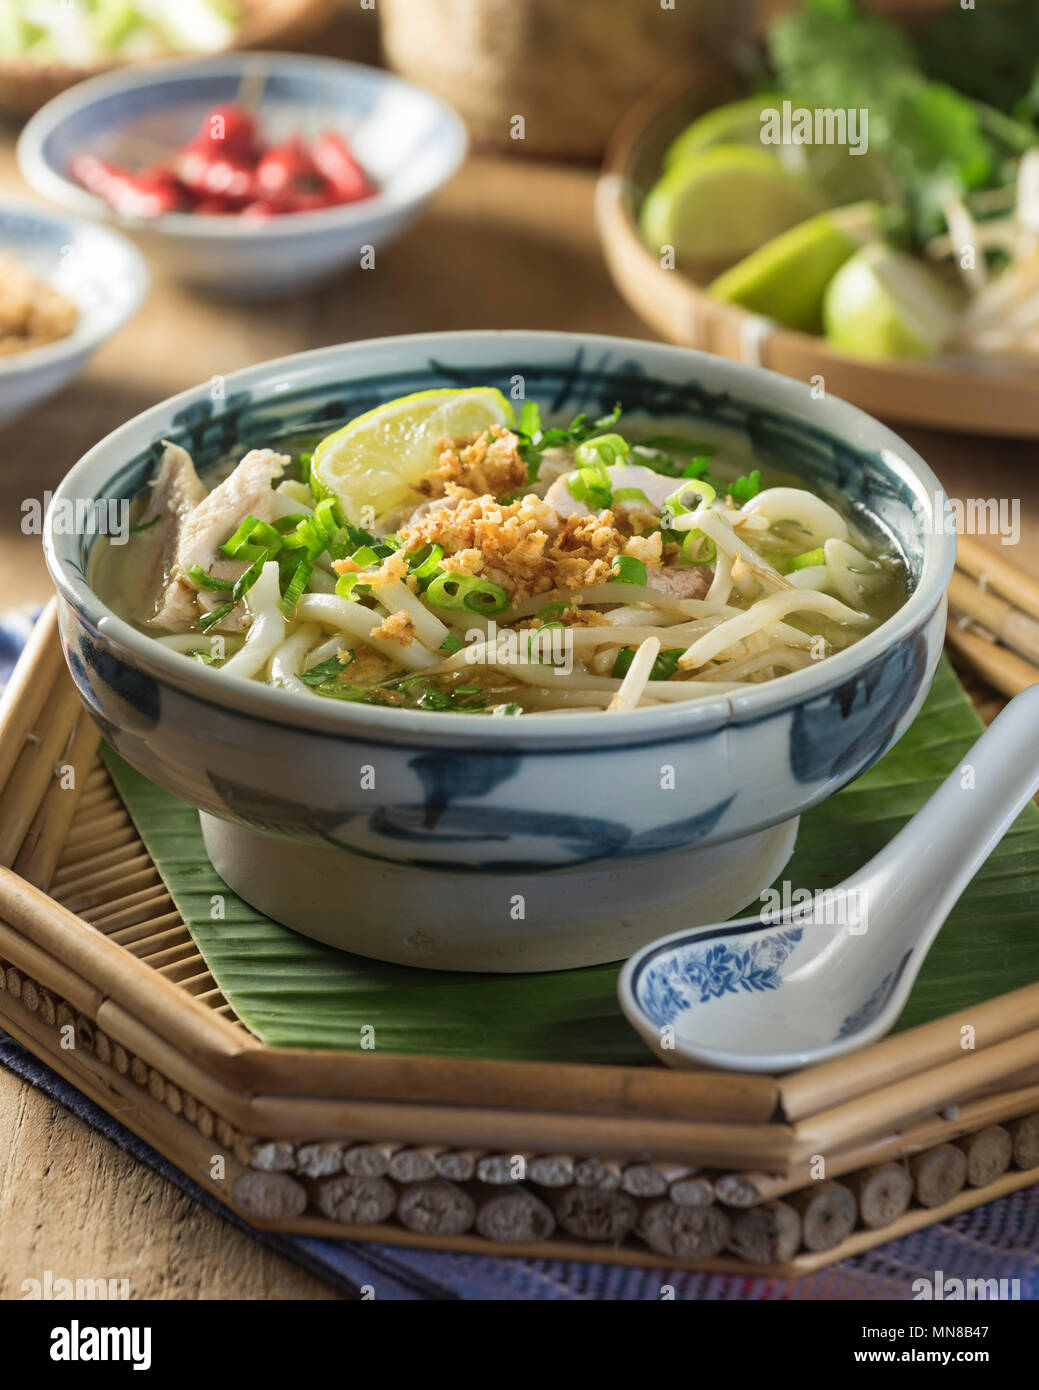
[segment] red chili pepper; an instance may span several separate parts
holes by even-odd
[[[260,154],[258,142],[256,120],[250,112],[231,103],[214,108],[208,113],[191,145],[195,148],[208,150],[234,161],[254,163]]]
[[[231,215],[238,212],[238,207],[225,198],[213,196],[200,199],[191,209],[195,214],[212,215]]]
[[[324,182],[318,173],[308,153],[297,137],[282,145],[271,147],[261,157],[256,167],[256,186],[264,198],[277,199],[290,196],[294,192],[315,191],[322,187]]]
[[[181,191],[172,175],[159,171],[151,170],[135,174],[119,166],[85,153],[74,157],[70,166],[73,176],[89,191],[100,197],[120,216],[136,220],[150,219],[181,208],[184,201]]]
[[[354,157],[343,137],[333,132],[327,132],[316,139],[309,153],[314,165],[327,181],[336,194],[336,200],[341,203],[354,202],[371,196],[378,190]]]
[[[202,149],[187,148],[178,155],[174,163],[174,170],[181,183],[199,199],[214,196],[225,199],[238,207],[253,200],[256,193],[254,169],[249,165]]]

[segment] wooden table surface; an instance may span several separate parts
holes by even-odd
[[[89,446],[137,412],[196,382],[281,355],[347,340],[409,332],[489,327],[573,330],[641,337],[652,336],[615,293],[599,253],[593,223],[594,170],[507,157],[473,157],[409,235],[376,257],[376,267],[306,297],[237,307],[213,302],[157,278],[138,318],[99,351],[84,376],[63,393],[0,432],[0,603],[4,608],[43,601],[51,591],[37,536],[22,532],[23,503],[53,487]],[[0,1068],[0,1298],[19,1298],[22,1281],[50,1269],[56,1277],[128,1277],[135,1298],[336,1298],[335,1291],[200,1207],[37,1091]],[[1037,443],[983,440],[915,429],[902,431],[955,495],[1018,498],[1021,503],[1021,540],[1011,557],[1039,574],[1039,505],[1033,480]],[[0,194],[24,194],[8,139],[0,145]]]

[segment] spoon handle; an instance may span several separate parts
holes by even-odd
[[[924,806],[887,846],[855,875],[852,882],[883,884],[885,892],[894,891],[906,908],[934,913],[936,931],[979,867],[990,854],[1016,816],[1039,789],[1039,683],[1013,698]]]

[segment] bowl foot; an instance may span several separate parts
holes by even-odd
[[[621,960],[655,938],[685,928],[724,920],[756,898],[781,871],[793,851],[798,819],[729,842],[646,860],[599,863],[537,873],[421,870],[373,860],[331,847],[296,843],[200,813],[205,846],[214,868],[235,893],[274,920],[328,945],[384,961],[432,969],[484,972],[516,972],[557,970]]]

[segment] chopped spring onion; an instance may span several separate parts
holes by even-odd
[[[629,583],[639,585],[647,585],[647,572],[645,563],[632,556],[619,555],[614,562],[610,582]]]
[[[707,506],[716,498],[715,487],[701,479],[691,478],[684,481],[676,491],[666,498],[660,513],[662,523],[666,529],[672,529],[673,519],[697,509],[690,508],[683,499],[693,493],[699,500],[696,506]]]
[[[263,549],[257,557],[248,567],[235,583],[232,592],[232,605],[239,603],[259,577],[263,567],[269,558],[267,550]]]
[[[579,470],[594,469],[602,472],[607,468],[628,458],[630,451],[629,443],[618,433],[608,433],[583,442],[575,449],[574,462]]]
[[[290,533],[282,539],[282,545],[287,550],[302,550],[308,560],[313,561],[326,550],[326,539],[312,517],[307,517]]]
[[[334,540],[339,529],[336,511],[336,502],[331,498],[325,498],[317,503],[311,520],[314,529],[324,542],[326,547]]]
[[[492,716],[512,716],[522,714],[522,705],[510,702],[502,704],[493,707],[490,712]]]
[[[490,581],[473,576],[466,576],[448,573],[440,575],[433,580],[426,591],[426,597],[433,606],[450,610],[467,609],[474,612],[488,614],[502,611],[509,606],[509,599],[505,590]]]
[[[234,603],[228,602],[203,614],[197,621],[196,627],[205,633],[215,626],[230,614],[234,607]]]
[[[613,504],[632,501],[644,503],[649,510],[655,513],[656,509],[643,490],[636,488],[624,488],[613,492]]]
[[[668,680],[678,671],[678,660],[685,653],[683,648],[663,649],[656,658],[651,669],[649,680]],[[621,679],[627,674],[635,655],[635,648],[624,647],[618,653],[611,671],[612,678]]]
[[[714,540],[706,536],[702,530],[696,529],[686,532],[682,540],[681,562],[685,564],[715,564],[717,557],[717,548]]]
[[[516,431],[520,438],[518,450],[520,457],[527,466],[527,483],[537,480],[542,454],[548,449],[560,447],[576,447],[595,435],[609,430],[620,418],[621,408],[618,403],[610,414],[589,422],[587,413],[581,413],[573,419],[567,428],[542,427],[540,411],[536,403],[524,401]]]
[[[349,557],[356,565],[362,569],[366,569],[377,563],[380,558],[373,547],[363,546],[358,549]]]
[[[350,572],[340,576],[335,587],[335,594],[340,597],[356,600],[371,593],[370,586],[363,583],[365,577],[363,572]]]
[[[566,476],[567,489],[575,499],[596,510],[608,508],[612,503],[612,494],[604,473],[592,468],[584,468]]]
[[[313,457],[313,452],[306,451],[299,454],[300,479],[303,483],[309,486],[311,479],[311,469]]]
[[[561,617],[568,609],[571,605],[564,601],[557,601],[548,604],[541,608],[535,615],[543,623],[547,623]]]
[[[565,625],[560,620],[541,624],[537,629],[530,630],[527,643],[527,659],[534,659],[534,646],[536,639],[540,647],[540,634],[546,631],[556,629],[566,631]],[[543,656],[537,658],[539,664],[554,664]]]
[[[817,548],[789,558],[784,572],[790,572],[815,566],[820,566],[826,563],[824,548]]]
[[[443,547],[437,543],[430,543],[407,555],[410,573],[419,580],[420,586],[424,587],[437,576],[440,562],[444,554]]]
[[[153,526],[161,519],[161,515],[157,515],[150,520],[129,528],[131,534],[148,530]]]
[[[461,639],[457,634],[452,632],[444,640],[439,650],[450,653],[454,653],[462,649],[463,643]]]
[[[221,553],[229,557],[244,560],[257,558],[259,548],[266,548],[270,556],[276,554],[281,545],[288,543],[273,526],[249,514],[242,522],[230,538],[220,547]]]
[[[186,572],[186,577],[196,589],[229,593],[233,585],[228,581],[215,578],[199,565],[195,564]]]
[[[298,563],[280,600],[280,606],[286,617],[292,617],[297,603],[305,590],[312,574],[313,566],[309,560],[303,559]]]

